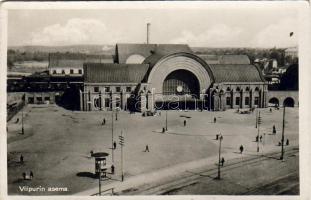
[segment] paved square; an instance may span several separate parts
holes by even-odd
[[[20,135],[21,122],[15,123],[17,118],[21,118],[21,111],[8,124],[8,182],[9,194],[33,195],[33,193],[25,193],[20,191],[19,186],[41,187],[67,187],[69,192],[58,193],[54,192],[50,194],[73,194],[90,188],[97,187],[98,181],[90,176],[94,171],[94,161],[90,156],[90,151],[103,151],[111,154],[111,144],[112,139],[111,128],[111,112],[75,112],[69,111],[55,105],[28,105],[24,110],[25,135]],[[246,155],[257,155],[255,138],[258,132],[255,126],[256,111],[250,114],[238,114],[235,109],[222,112],[194,111],[168,111],[168,129],[167,133],[160,133],[165,125],[165,111],[161,111],[161,116],[142,117],[141,113],[131,114],[122,111],[118,113],[118,120],[114,122],[114,139],[117,143],[117,148],[114,152],[114,157],[117,174],[111,177],[115,179],[120,179],[120,147],[118,143],[118,137],[122,131],[125,138],[124,154],[125,178],[188,162],[218,155],[218,145],[219,141],[215,140],[217,134],[221,133],[223,136],[222,151],[228,158],[237,156],[240,144],[244,146]],[[281,148],[277,145],[281,139],[282,117],[282,109],[269,111],[269,108],[260,109],[262,120],[260,131],[264,141],[260,143],[260,153]],[[298,145],[298,108],[286,108],[286,120],[285,139],[289,139],[291,145]],[[34,171],[34,179],[30,181],[25,181],[21,179],[23,171]],[[19,157],[22,153],[25,163],[20,166]],[[272,125],[276,125],[277,135],[272,134]],[[111,166],[111,155],[108,156],[107,167]],[[149,146],[150,152],[144,152],[146,144]],[[211,123],[214,117],[218,119],[216,123]],[[105,117],[106,125],[101,124]],[[188,121],[184,127],[184,120]]]

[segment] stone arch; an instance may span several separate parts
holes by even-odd
[[[283,102],[283,106],[290,107],[294,107],[295,103],[294,99],[291,97],[286,97]]]
[[[278,98],[274,97],[273,97],[269,99],[268,103],[272,105],[270,106],[279,106],[279,102],[280,103]]]
[[[212,72],[207,64],[200,58],[192,54],[186,53],[174,53],[176,54],[171,54],[167,56],[162,57],[152,68],[149,74],[148,79],[149,89],[154,92],[152,93],[156,93],[163,94],[162,85],[166,77],[171,73],[177,70],[186,70],[190,72],[195,75],[199,82],[199,91],[206,91],[211,85],[214,81],[214,78]]]

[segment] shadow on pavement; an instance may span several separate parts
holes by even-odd
[[[83,177],[94,178],[94,179],[98,178],[96,175],[96,174],[89,172],[80,172],[76,174],[78,177]]]

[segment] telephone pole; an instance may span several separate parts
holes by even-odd
[[[220,133],[219,144],[219,155],[218,170],[218,174],[217,179],[220,179],[221,178],[220,171],[221,156],[221,143],[223,139],[223,137]]]
[[[112,151],[112,155],[111,153],[112,159],[112,164],[114,164],[114,144],[113,146],[114,140],[114,114],[112,109],[111,121],[112,119],[112,125],[111,129],[112,133],[112,144],[111,142],[112,145],[111,147]]]
[[[123,152],[124,140],[123,133],[121,130],[121,135],[119,137],[119,141],[120,139],[119,143],[121,147],[121,181],[125,180],[124,179],[124,175],[123,164]]]
[[[257,152],[259,152],[259,135],[261,120],[260,111],[259,111],[257,123],[258,124],[257,127],[258,130],[257,135]]]

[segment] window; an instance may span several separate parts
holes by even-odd
[[[82,74],[82,69],[79,69],[78,72],[80,74]]]
[[[116,92],[120,92],[121,91],[121,87],[116,87]]]
[[[231,97],[226,97],[226,105],[231,105]]]
[[[244,90],[249,91],[249,87],[245,87],[247,88]]]
[[[42,97],[38,97],[36,98],[39,103],[42,102]]]
[[[226,91],[230,92],[230,87],[227,87]]]
[[[257,105],[258,107],[259,103],[259,97],[255,97],[254,104],[255,105]]]
[[[250,103],[250,98],[249,97],[245,97],[245,105],[249,105]]]
[[[109,98],[105,98],[105,107],[108,108],[110,107],[110,99]]]
[[[47,97],[44,97],[45,102],[46,101],[50,101],[50,97],[49,96],[45,96]]]
[[[238,87],[237,86],[236,91],[240,91],[240,87]]]
[[[236,105],[240,105],[240,97],[236,97],[236,102],[235,103]]]
[[[259,88],[257,87],[256,86],[255,91],[259,91]]]
[[[99,92],[99,87],[94,87],[94,92]]]
[[[74,70],[72,69],[70,69],[70,74],[73,74],[74,72]]]
[[[126,87],[126,92],[131,92],[131,87]]]
[[[56,74],[56,70],[53,70],[53,74]]]
[[[110,91],[110,87],[105,87],[105,92],[109,92]]]
[[[65,70],[62,70],[62,74],[65,74]]]

